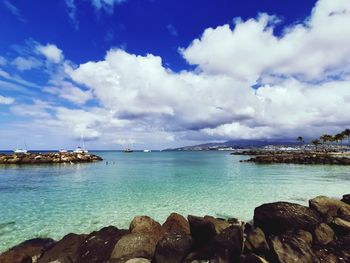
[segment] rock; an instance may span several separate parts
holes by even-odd
[[[253,252],[260,255],[261,254],[265,254],[269,249],[264,232],[259,228],[248,227],[250,228],[246,228],[246,234],[245,247],[248,251]]]
[[[286,235],[280,236],[275,236],[270,239],[271,244],[270,248],[271,248],[275,257],[276,262],[285,263],[319,263],[319,261],[309,245],[302,240],[292,236]]]
[[[68,234],[55,244],[46,251],[44,252],[43,256],[39,259],[38,263],[47,263],[55,261],[58,262],[63,263],[67,263],[76,262],[77,260],[77,253],[76,253],[78,248],[85,239],[87,235]]]
[[[239,259],[243,251],[244,243],[243,235],[243,231],[241,227],[236,225],[233,225],[227,228],[226,228],[219,234],[215,237],[214,242],[215,259],[219,262],[237,262]]]
[[[350,232],[350,222],[344,220],[340,218],[334,218],[334,219],[331,224],[332,227],[335,231],[337,233],[340,235],[349,234]]]
[[[343,197],[341,201],[345,203],[350,205],[350,194],[345,194],[347,195],[343,195]]]
[[[295,233],[295,237],[296,237],[303,240],[305,242],[311,246],[313,242],[313,237],[311,233],[307,231],[300,229]]]
[[[172,213],[167,219],[163,225],[162,227],[165,232],[168,233],[181,233],[187,235],[191,234],[190,233],[190,227],[188,222],[183,216],[176,213]]]
[[[216,234],[217,233],[214,225],[210,221],[206,220],[202,217],[200,217],[189,215],[188,218],[188,223],[189,221],[191,235],[197,247],[201,247],[211,242],[214,238]]]
[[[338,213],[338,217],[344,220],[349,221],[350,221],[350,208],[346,206],[342,206],[344,207],[339,208]]]
[[[231,226],[231,224],[226,221],[222,219],[218,219],[211,216],[205,216],[204,219],[205,220],[213,224],[214,228],[215,228],[216,234],[220,234],[223,230]]]
[[[251,255],[246,256],[240,260],[240,262],[245,263],[267,263],[269,262],[265,260],[265,259],[254,254],[249,254]]]
[[[324,223],[320,223],[322,224],[317,225],[314,232],[315,240],[318,244],[322,245],[326,245],[330,243],[334,240],[334,232],[331,227]]]
[[[349,208],[350,210],[350,205],[347,204],[339,200],[323,196],[319,196],[315,198],[310,200],[309,201],[309,206],[320,214],[325,218],[328,217],[332,217],[336,216],[339,209],[340,208],[345,206]]]
[[[276,203],[265,204],[261,206],[256,208],[254,212],[254,225],[262,229],[265,234],[277,234],[286,232],[287,230],[298,229],[303,229],[308,230],[310,229],[321,221],[320,217],[316,212],[309,208],[301,205],[285,202],[278,202]]]
[[[54,244],[54,240],[46,238],[45,239],[41,238],[37,238],[28,240],[12,248],[0,255],[0,263],[27,263],[36,262],[38,258],[40,258],[43,252]]]
[[[137,258],[141,258],[152,259],[153,257],[158,240],[155,236],[149,233],[143,233],[137,232],[135,233],[127,234],[120,239],[115,246],[111,255],[111,259],[117,259],[121,262],[125,262],[130,259]]]
[[[320,262],[331,263],[336,263],[340,262],[338,261],[336,256],[328,251],[327,249],[322,249],[320,250],[316,250],[315,253],[317,257],[320,261]]]
[[[161,225],[157,222],[151,218],[147,216],[136,216],[132,221],[129,228],[131,233],[148,233],[154,235],[158,238],[158,240],[164,235],[164,231]]]
[[[92,232],[88,235],[83,243],[78,247],[77,254],[78,258],[76,263],[83,263],[87,262],[92,263],[102,263],[110,258],[110,256],[114,248],[117,243],[124,235],[129,232],[125,230],[120,230],[114,226],[110,226],[100,229],[102,230]]]
[[[192,240],[191,236],[181,233],[176,233],[172,232],[174,233],[167,234],[159,241],[156,247],[155,254],[155,263],[182,263],[185,258],[191,250],[192,246]]]
[[[127,263],[151,263],[151,261],[147,259],[143,258],[133,258],[135,259],[131,259],[127,261],[125,262]]]

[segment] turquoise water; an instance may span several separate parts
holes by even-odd
[[[325,195],[337,197],[350,192],[350,167],[336,166],[273,165],[260,165],[239,162],[245,156],[232,156],[225,152],[216,152],[169,152],[135,153],[127,154],[115,152],[98,152],[106,161],[90,164],[42,166],[0,166],[0,252],[26,239],[40,236],[58,239],[69,232],[87,233],[110,224],[126,228],[134,216],[146,214],[162,222],[173,211],[183,214],[210,215],[225,217],[237,217],[244,220],[252,220],[254,208],[263,203],[283,200],[306,204],[308,199],[320,195]]]

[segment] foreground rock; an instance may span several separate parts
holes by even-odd
[[[255,209],[254,216],[254,224],[246,224],[234,219],[223,220],[209,216],[200,217],[188,215],[188,220],[179,214],[174,213],[169,216],[163,225],[147,216],[138,216],[133,219],[128,230],[123,230],[110,226],[86,235],[68,234],[56,243],[51,239],[38,239],[28,240],[0,255],[0,263],[133,263],[235,263],[319,263],[350,263],[350,225],[348,204],[339,200],[321,196],[310,200],[309,207],[285,202],[280,202],[265,204]]]
[[[73,152],[67,153],[51,152],[53,153],[43,153],[9,154],[0,154],[0,164],[43,164],[66,163],[75,163],[94,162],[103,160],[102,158],[94,154],[74,153]]]

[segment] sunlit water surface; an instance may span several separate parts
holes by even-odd
[[[64,165],[16,166],[0,166],[0,252],[26,239],[40,236],[58,239],[70,232],[87,233],[109,225],[114,225],[121,228],[127,228],[134,215],[148,215],[161,222],[173,211],[183,214],[205,215],[207,214],[220,217],[237,217],[244,220],[252,220],[254,208],[264,203],[282,200],[304,204],[311,198],[320,195],[337,197],[350,192],[350,167],[339,166],[274,165],[258,165],[251,163],[240,163],[239,160],[248,158],[244,156],[232,156],[225,152],[211,152],[153,152],[149,153],[137,152],[128,154],[117,152],[97,152],[105,161],[91,164]]]

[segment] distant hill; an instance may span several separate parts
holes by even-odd
[[[194,151],[209,150],[215,148],[220,148],[231,147],[237,149],[246,148],[263,147],[269,145],[277,145],[292,146],[300,144],[294,140],[290,139],[290,140],[286,139],[282,139],[280,140],[231,140],[221,143],[215,143],[217,142],[196,145],[180,147],[178,148],[165,149],[165,151]]]

